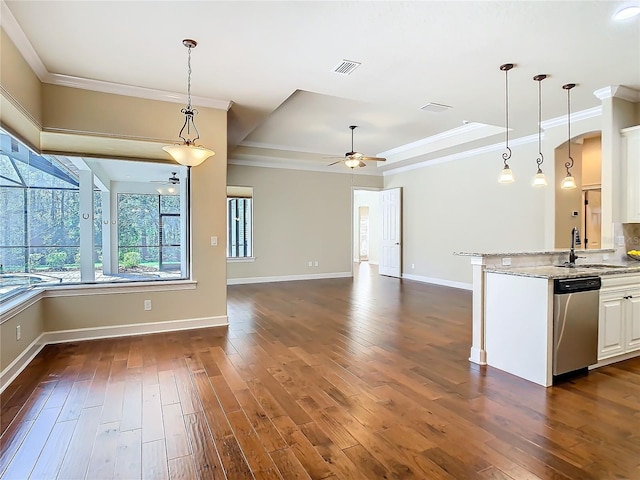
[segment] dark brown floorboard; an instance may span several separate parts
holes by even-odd
[[[228,288],[229,327],[214,328],[47,346],[0,396],[0,479],[55,478],[62,480],[107,478],[194,479],[518,479],[640,479],[640,357],[589,372],[588,376],[546,389],[491,368],[468,363],[471,327],[471,292],[378,276],[363,263],[355,278],[233,286]]]

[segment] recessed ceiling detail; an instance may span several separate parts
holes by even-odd
[[[434,102],[430,102],[420,107],[421,110],[436,113],[442,112],[451,109],[452,107],[447,105],[435,103]]]
[[[350,75],[357,67],[362,64],[359,62],[351,61],[345,59],[334,68],[333,72],[343,75]]]

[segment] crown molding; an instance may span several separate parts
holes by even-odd
[[[187,100],[187,95],[173,92],[121,84],[59,74],[49,74],[46,83],[55,85],[88,90],[93,91],[162,101],[181,104],[186,104]],[[220,100],[207,97],[195,96],[192,95],[192,104],[196,106],[212,108],[216,109],[229,110],[233,102],[228,100]]]
[[[46,82],[49,73],[22,29],[6,4],[4,0],[0,0],[0,25],[7,34],[30,67],[42,82]]]
[[[383,176],[379,171],[371,170],[365,170],[361,169],[353,170],[338,169],[334,170],[322,165],[307,165],[300,162],[290,161],[284,162],[275,158],[265,160],[263,156],[260,160],[255,160],[235,159],[229,158],[227,162],[230,165],[248,166],[252,167],[271,168],[318,172],[334,174],[358,175],[379,176]]]
[[[603,100],[611,98],[618,98],[634,103],[640,102],[640,91],[621,85],[616,86],[610,86],[599,89],[593,92],[593,93],[598,99]]]
[[[431,160],[427,160],[413,164],[386,170],[382,173],[384,177],[409,171],[437,165],[461,159],[479,155],[504,149],[504,142],[502,142],[449,155]],[[518,138],[510,141],[510,146],[516,146],[530,143],[537,142],[538,138],[537,134],[527,136]]]
[[[48,71],[24,32],[6,4],[5,0],[0,0],[0,25],[5,31],[27,63],[42,83],[100,92],[181,104],[186,104],[187,98],[186,94],[121,84],[54,73]],[[231,108],[233,102],[229,100],[223,100],[198,96],[192,96],[192,103],[196,106],[220,109],[227,111]]]
[[[596,107],[572,113],[570,118],[572,122],[577,122],[600,116],[602,113],[602,105]],[[541,128],[545,130],[568,124],[567,123],[567,115],[562,115],[564,116],[557,117],[547,120],[541,122]]]

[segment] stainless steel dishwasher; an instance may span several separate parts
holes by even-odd
[[[599,292],[601,285],[600,277],[580,277],[582,278],[554,279],[554,286],[553,375],[557,376],[584,369],[593,364],[597,363],[598,345]]]

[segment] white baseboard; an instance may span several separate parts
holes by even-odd
[[[618,355],[604,359],[600,360],[597,364],[590,366],[589,369],[590,370],[613,364],[622,361],[631,359],[640,356],[640,349],[632,352],[628,352],[624,354]]]
[[[228,316],[220,316],[157,322],[86,328],[48,332],[44,332],[35,340],[8,366],[0,374],[0,393],[22,372],[45,345],[50,344],[118,337],[148,334],[222,326],[228,326]]]
[[[337,272],[335,273],[305,274],[299,275],[278,276],[258,277],[251,277],[227,279],[227,285],[251,284],[258,283],[262,283],[281,282],[290,281],[311,280],[320,279],[341,278],[352,277],[352,272]]]
[[[472,284],[470,283],[459,282],[441,279],[410,274],[403,273],[401,278],[405,279],[412,280],[424,283],[436,284],[438,285],[461,289],[468,290],[472,290],[473,288]]]
[[[0,374],[0,393],[2,393],[7,386],[21,373],[42,349],[45,345],[42,340],[43,334],[42,334],[34,340],[31,344],[24,349],[22,353],[11,362]]]

